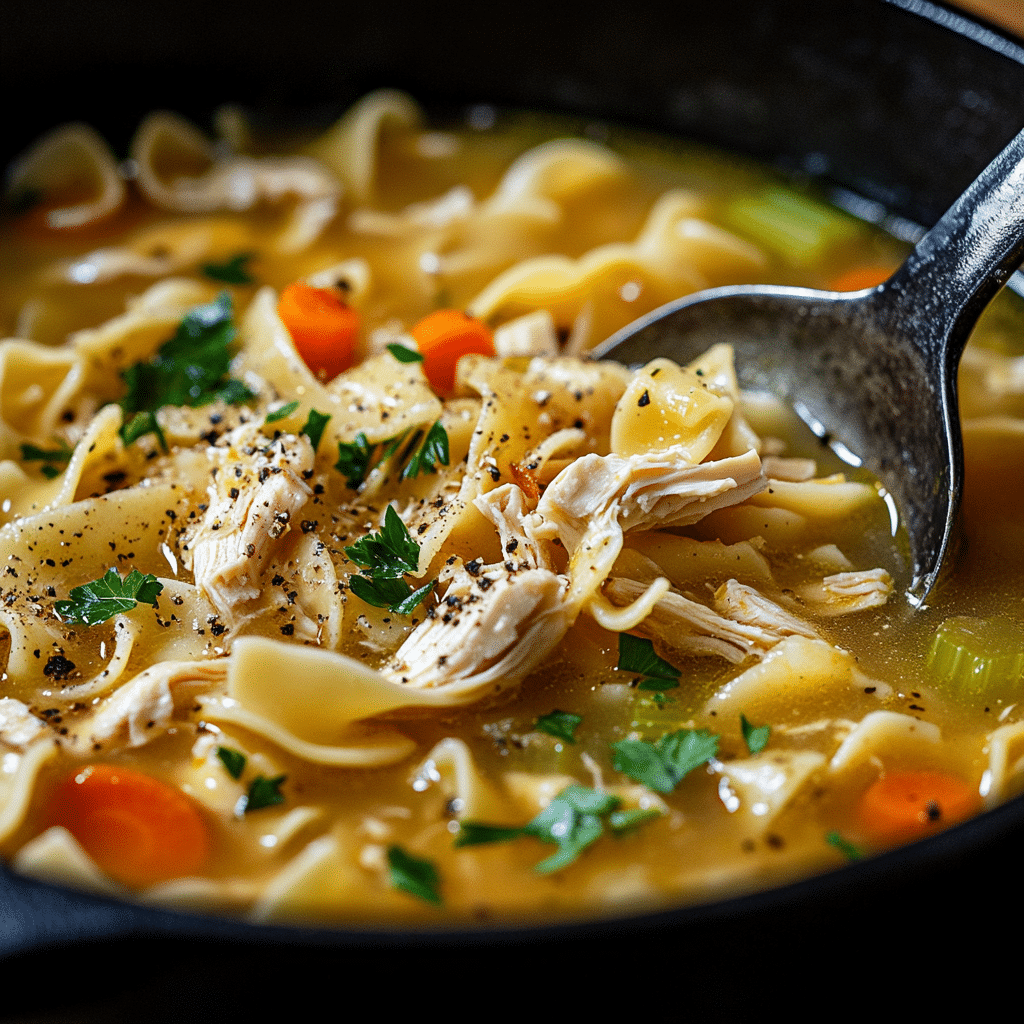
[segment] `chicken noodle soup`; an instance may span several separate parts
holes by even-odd
[[[1016,704],[1022,676],[1019,513],[1024,439],[1018,312],[1009,298],[980,327],[963,372],[971,486],[1017,472],[987,492],[984,518],[967,495],[971,558],[930,610],[910,616],[898,588],[907,568],[897,527],[879,486],[803,435],[776,399],[739,390],[730,349],[720,345],[686,367],[661,358],[639,369],[587,360],[587,351],[619,327],[663,302],[700,287],[757,280],[856,287],[899,262],[898,242],[755,168],[612,133],[605,143],[512,117],[484,129],[433,130],[407,95],[379,91],[301,149],[267,153],[236,110],[219,112],[217,142],[174,114],[154,113],[138,129],[127,166],[80,124],[47,135],[11,169],[4,245],[0,404],[2,503],[0,602],[6,664],[0,709],[2,849],[20,872],[172,906],[224,910],[262,921],[561,918],[707,899],[780,882],[931,833],[1021,789],[1024,730]]]

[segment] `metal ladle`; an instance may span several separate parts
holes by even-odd
[[[969,335],[982,312],[1024,259],[1024,131],[998,155],[917,245],[905,263],[882,285],[852,294],[763,284],[706,290],[665,305],[621,330],[593,352],[594,356],[637,365],[663,355],[685,364],[719,341],[732,344],[742,387],[773,391],[787,401],[823,440],[857,455],[891,493],[908,532],[913,568],[906,596],[915,607],[923,604],[956,544],[964,474],[963,451],[957,404],[957,368]]]

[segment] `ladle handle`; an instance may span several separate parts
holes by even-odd
[[[969,334],[983,310],[1024,260],[1024,131],[1020,132],[986,168],[918,244],[906,262],[879,291],[880,305],[898,321],[887,325],[909,335],[933,367],[942,367],[947,380],[955,381],[956,370]]]

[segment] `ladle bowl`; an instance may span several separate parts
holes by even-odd
[[[696,293],[662,307],[621,330],[593,352],[594,356],[637,365],[662,355],[686,363],[720,341],[732,344],[742,386],[773,391],[791,404],[803,420],[846,461],[867,466],[892,496],[908,533],[912,565],[904,590],[911,605],[922,606],[956,547],[964,468],[957,400],[957,368],[969,336],[981,313],[1024,259],[1024,131],[995,158],[917,245],[903,265],[884,284],[858,292],[833,292],[764,285],[719,288]]]

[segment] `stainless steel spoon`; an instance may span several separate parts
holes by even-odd
[[[956,545],[964,471],[957,398],[957,370],[967,339],[980,314],[1024,259],[1024,131],[1000,153],[920,242],[891,278],[874,289],[850,293],[761,285],[708,289],[664,306],[618,332],[592,354],[635,365],[663,355],[685,364],[718,341],[733,344],[742,387],[773,391],[788,401],[822,439],[856,454],[878,477],[894,499],[908,531],[913,567],[906,594],[912,605],[922,605]]]

